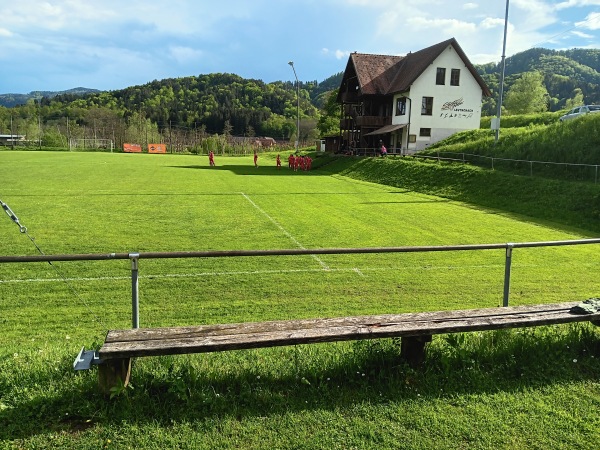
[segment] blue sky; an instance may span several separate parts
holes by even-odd
[[[404,55],[455,36],[473,63],[500,62],[501,56],[506,0],[169,0],[0,0],[0,93],[27,93],[34,90],[63,90],[78,87],[112,90],[143,84],[158,79],[224,72],[265,81],[294,80],[294,74],[287,61],[293,60],[299,79],[303,81],[322,80],[344,69],[350,52]],[[507,56],[535,47],[558,49],[573,48],[600,48],[600,0],[511,0],[510,4]]]

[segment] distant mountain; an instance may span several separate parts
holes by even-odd
[[[51,98],[59,95],[68,94],[77,96],[102,92],[95,89],[91,89],[80,87],[75,88],[64,91],[33,91],[28,94],[16,94],[12,93],[8,94],[0,94],[0,106],[8,107],[12,107],[25,104],[32,99],[38,100],[44,97]]]

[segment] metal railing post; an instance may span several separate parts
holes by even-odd
[[[508,307],[509,303],[510,281],[511,275],[512,253],[513,248],[515,244],[507,243],[506,246],[505,269],[504,283],[503,302],[503,307]]]
[[[130,253],[129,257],[131,261],[131,267],[132,303],[132,328],[136,329],[139,328],[139,289],[138,264],[140,253]]]

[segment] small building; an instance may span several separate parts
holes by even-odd
[[[20,143],[24,143],[26,136],[24,135],[2,134],[0,134],[0,145],[9,146]]]
[[[491,95],[489,88],[466,56],[456,40],[453,38],[405,56],[394,56],[351,53],[342,80],[337,100],[341,104],[342,116],[340,127],[340,149],[349,148],[359,154],[364,153],[371,154],[384,143],[390,154],[409,154],[424,149],[428,146],[457,132],[480,127],[482,97]]]

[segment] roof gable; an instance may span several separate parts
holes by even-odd
[[[387,95],[408,91],[417,78],[423,73],[448,46],[452,46],[458,55],[463,61],[466,67],[481,87],[484,95],[491,96],[490,90],[469,60],[456,40],[452,38],[416,52],[410,53],[404,57],[399,56],[376,55],[356,53],[351,53],[342,83],[347,80],[348,73],[356,74],[362,95]]]
[[[367,54],[353,53],[350,57],[357,76],[362,95],[378,95],[385,94],[391,85],[395,77],[398,63],[404,58],[400,56],[374,55]]]

